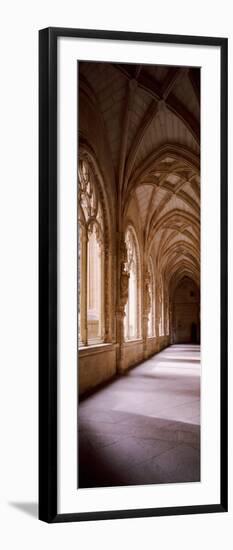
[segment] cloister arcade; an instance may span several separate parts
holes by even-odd
[[[192,68],[80,62],[79,68],[78,236],[79,249],[78,284],[79,391],[82,395],[120,373],[124,373],[131,367],[144,361],[172,344],[200,344],[200,84],[200,70]]]

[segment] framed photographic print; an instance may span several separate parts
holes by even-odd
[[[227,511],[227,39],[109,31],[49,28],[39,32],[39,156],[40,219],[39,330],[40,345],[39,378],[39,519],[49,522],[57,522]]]

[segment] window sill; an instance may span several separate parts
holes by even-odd
[[[110,351],[115,349],[115,344],[111,343],[107,343],[99,342],[100,343],[91,344],[87,346],[83,346],[79,348],[78,349],[78,356],[82,357],[83,356],[100,353],[102,353],[106,351]]]
[[[136,339],[125,340],[123,344],[124,346],[127,345],[138,343],[142,343],[143,341],[143,339],[141,338],[134,338]]]

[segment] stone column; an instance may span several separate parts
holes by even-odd
[[[174,342],[174,335],[173,318],[173,307],[171,302],[170,301],[169,308],[169,324],[170,340],[170,344],[173,344]]]
[[[158,283],[156,285],[156,314],[155,318],[156,338],[157,340],[156,349],[158,353],[160,350],[160,331],[161,311],[161,300],[160,287]]]
[[[151,281],[150,273],[146,265],[144,268],[143,301],[143,341],[144,359],[146,359],[148,355],[147,343],[148,337],[148,326],[149,314],[151,307],[150,285]]]
[[[116,320],[116,334],[118,347],[117,348],[117,372],[123,372],[123,358],[122,351],[123,353],[124,335],[124,329],[125,307],[127,303],[128,297],[129,278],[130,276],[126,269],[127,259],[127,251],[125,242],[124,238],[124,234],[118,234],[118,248],[119,252],[118,255],[119,261],[118,266],[119,264],[118,291],[117,299]]]
[[[82,344],[85,346],[87,345],[88,336],[87,323],[87,250],[88,242],[87,233],[83,231],[82,234],[82,239],[81,243],[82,251],[81,258],[82,266],[80,266],[82,277],[81,283],[82,289],[80,293],[80,317],[81,321],[80,334]]]
[[[104,256],[104,261],[103,282],[104,300],[105,308],[103,312],[104,320],[104,342],[109,343],[113,341],[113,334],[114,334],[112,322],[114,315],[112,315],[113,302],[112,297],[113,284],[112,275],[112,255],[109,250],[109,245],[105,243]]]
[[[99,251],[98,251],[100,266],[100,280],[101,290],[100,294],[99,311],[99,332],[98,336],[101,341],[105,341],[105,314],[104,310],[105,298],[105,283],[104,285],[105,277],[104,278],[105,270],[105,256],[104,245],[101,241],[101,243],[99,243]]]

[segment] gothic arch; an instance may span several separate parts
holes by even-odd
[[[96,195],[94,200],[100,205],[102,222],[98,218],[98,212],[95,212],[95,206],[93,206],[93,211],[90,212],[89,218],[86,224],[84,219],[83,210],[79,208],[79,221],[85,232],[85,237],[88,241],[88,231],[94,227],[97,233],[97,237],[101,245],[102,257],[102,311],[103,323],[104,327],[102,337],[103,342],[111,342],[114,337],[114,332],[113,305],[115,298],[113,290],[115,286],[113,283],[115,277],[112,252],[113,248],[113,241],[114,229],[113,225],[110,221],[112,217],[111,201],[108,195],[101,170],[90,148],[81,145],[79,149],[79,169],[84,162],[88,167],[94,191],[92,196]],[[79,193],[80,191],[80,174],[79,176]],[[85,344],[87,344],[87,337],[85,337]]]

